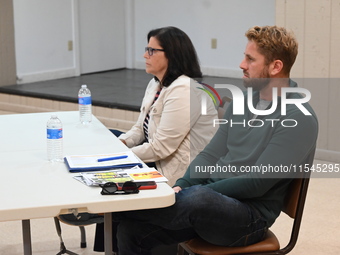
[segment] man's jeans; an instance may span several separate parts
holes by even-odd
[[[251,244],[262,240],[267,230],[266,222],[262,217],[259,212],[250,206],[237,200],[218,193],[207,187],[197,185],[183,190],[176,194],[176,203],[169,207],[157,209],[121,212],[113,213],[113,220],[120,221],[118,228],[118,246],[120,255],[150,255],[152,248],[162,244],[172,244],[191,239],[198,236],[213,244],[227,246],[242,246]]]

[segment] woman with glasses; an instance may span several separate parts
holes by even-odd
[[[140,113],[137,123],[127,132],[119,137],[136,155],[146,163],[154,162],[158,171],[168,178],[170,186],[179,178],[182,177],[190,162],[205,146],[215,133],[216,129],[213,125],[213,120],[217,118],[217,112],[212,101],[202,89],[201,85],[193,79],[203,77],[201,72],[195,49],[189,37],[182,31],[175,27],[165,27],[150,31],[147,36],[148,42],[144,55],[146,72],[155,76],[148,84],[142,104]],[[202,98],[208,98],[206,115],[202,115]]]
[[[175,27],[164,27],[149,31],[147,37],[148,43],[144,55],[146,72],[154,76],[148,84],[142,103],[140,115],[135,125],[129,131],[117,137],[124,143],[142,160],[150,166],[154,163],[157,170],[167,177],[169,185],[173,185],[178,178],[182,177],[191,161],[208,143],[216,132],[213,122],[214,119],[218,119],[214,103],[195,79],[203,78],[195,49],[189,37],[182,31]],[[94,251],[103,251],[103,224],[97,224],[96,235]],[[116,241],[114,237],[113,249],[117,252]],[[117,223],[113,222],[113,232],[116,231]],[[202,107],[206,107],[205,114],[202,114]],[[117,136],[117,131],[110,130]]]

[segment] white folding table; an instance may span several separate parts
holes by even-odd
[[[66,214],[75,209],[79,212],[104,213],[105,231],[105,254],[112,254],[111,212],[166,207],[172,205],[175,201],[174,193],[171,187],[164,183],[159,183],[156,190],[143,190],[139,193],[125,196],[104,196],[100,194],[101,189],[97,187],[89,187],[79,182],[72,177],[77,173],[69,173],[65,162],[49,162],[47,159],[46,124],[51,114],[56,114],[61,120],[63,124],[63,154],[65,155],[105,153],[127,151],[127,147],[116,138],[98,119],[93,116],[91,124],[87,125],[80,124],[77,111],[67,112],[23,114],[5,115],[0,115],[0,139],[1,143],[0,150],[0,172],[2,181],[0,187],[0,221],[22,220],[23,228],[24,255],[32,254],[30,230],[30,219],[54,217],[60,214]]]

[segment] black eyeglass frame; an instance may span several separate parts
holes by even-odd
[[[128,182],[123,183],[122,187],[120,190],[118,184],[114,182],[108,182],[104,184],[102,184],[98,185],[102,188],[101,194],[104,195],[119,195],[134,194],[138,194],[139,192],[139,187],[136,183],[131,181],[126,181]]]
[[[150,47],[145,47],[145,52],[148,52],[148,55],[151,56],[154,54],[154,51],[163,51],[163,52],[166,50],[162,49],[157,49]]]

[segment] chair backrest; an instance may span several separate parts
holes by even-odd
[[[281,254],[286,254],[291,251],[294,247],[297,241],[301,223],[302,219],[303,212],[306,199],[310,176],[310,172],[303,172],[303,176],[301,178],[297,178],[292,181],[285,199],[283,211],[289,216],[294,219],[290,240],[286,247],[280,250],[284,253]],[[308,169],[313,163],[315,151],[315,146],[302,164],[304,169]]]
[[[232,100],[230,97],[226,96],[224,96],[221,98],[218,92],[211,86],[205,83],[200,83],[204,88],[204,90],[212,99],[218,112],[218,118],[222,119],[228,105],[231,101]]]
[[[208,84],[200,82],[202,83],[200,83],[202,86],[204,91],[210,96],[213,101],[216,108],[220,106],[221,106],[222,102],[222,100],[220,96],[216,90],[211,86]]]
[[[292,218],[295,218],[299,200],[301,190],[301,186],[303,181],[303,179],[298,178],[300,179],[294,179],[291,184],[290,184],[288,193],[285,199],[283,211],[284,212],[289,216]]]
[[[300,200],[306,197],[307,190],[308,186],[309,176],[310,178],[310,172],[304,172],[303,171],[302,176],[296,176],[302,178],[298,178],[294,179],[290,185],[288,192],[285,198],[283,212],[284,212],[289,216],[292,218],[296,218],[297,213]],[[311,153],[307,156],[306,160],[303,162],[302,166],[306,169],[308,169],[313,163],[315,151],[315,149],[313,149]],[[302,201],[304,204],[305,200],[305,199]],[[301,202],[300,206],[302,206]]]

